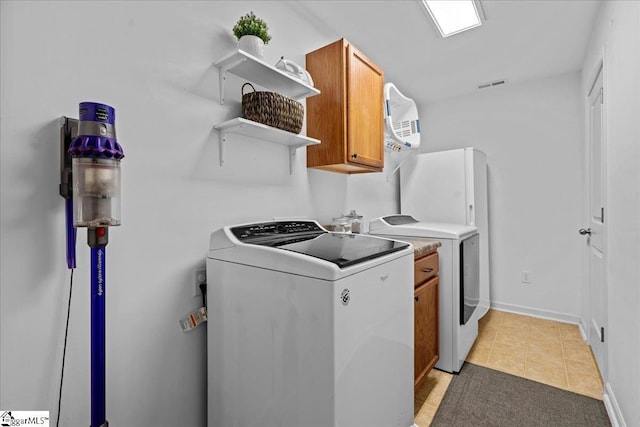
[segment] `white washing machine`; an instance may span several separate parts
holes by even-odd
[[[368,233],[399,239],[406,237],[425,237],[439,240],[443,245],[438,249],[439,261],[439,360],[434,367],[452,373],[459,372],[478,334],[478,321],[481,314],[477,309],[479,301],[479,235],[476,227],[464,225],[432,222],[420,222],[408,215],[392,215],[371,220]]]
[[[327,232],[316,221],[277,221],[225,227],[212,233],[207,260],[208,294],[208,427],[329,426],[408,427],[413,425],[414,405],[413,370],[413,246],[403,242],[363,235]]]

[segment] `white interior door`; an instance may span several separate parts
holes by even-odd
[[[606,378],[606,351],[607,287],[606,262],[605,187],[604,182],[605,172],[605,142],[603,128],[603,75],[602,68],[596,78],[588,97],[589,105],[589,136],[587,140],[587,167],[585,177],[588,181],[586,186],[587,190],[588,210],[587,227],[578,231],[587,238],[587,276],[589,291],[588,339],[603,377]]]

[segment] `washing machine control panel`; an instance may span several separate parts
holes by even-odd
[[[241,226],[230,228],[235,237],[242,241],[246,241],[256,239],[275,237],[289,236],[294,234],[325,233],[326,231],[319,226],[316,222],[312,221],[274,221],[276,222],[260,223]]]

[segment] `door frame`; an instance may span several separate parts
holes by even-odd
[[[607,78],[605,58],[605,50],[603,49],[599,60],[589,74],[587,90],[585,97],[585,134],[583,142],[582,216],[583,226],[589,226],[591,219],[591,158],[592,123],[591,118],[591,94],[601,73],[603,96],[603,100],[601,109],[602,183],[602,202],[605,214],[602,226],[604,254],[603,261],[603,277],[604,312],[603,325],[605,332],[605,337],[602,350],[602,366],[598,365],[603,381],[606,385],[608,376],[608,342],[607,338],[608,320],[608,289],[609,275],[608,254],[609,250],[607,229],[608,224],[607,217],[608,196],[607,185],[607,142],[608,138],[607,115]],[[590,346],[594,344],[591,340],[591,333],[592,313],[590,269],[590,245],[585,238],[582,251],[583,303],[583,335]]]

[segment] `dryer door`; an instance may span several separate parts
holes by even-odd
[[[460,324],[465,325],[478,305],[479,301],[479,234],[475,234],[461,242],[460,247]]]

